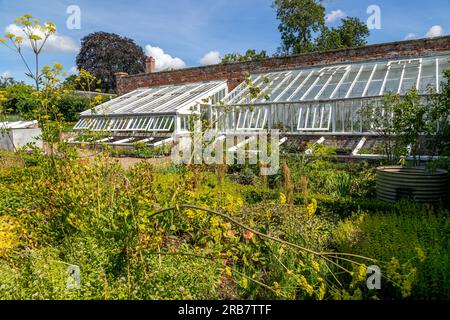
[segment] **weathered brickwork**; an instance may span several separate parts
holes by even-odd
[[[232,90],[244,80],[247,72],[256,73],[261,72],[282,70],[294,68],[350,62],[383,59],[395,59],[401,57],[411,57],[436,53],[450,52],[450,36],[435,38],[406,41],[372,45],[358,48],[331,51],[322,53],[303,54],[285,57],[270,58],[257,61],[189,68],[179,70],[133,75],[119,76],[117,80],[117,90],[118,94],[123,94],[140,87],[144,87],[191,82],[218,80],[227,80],[229,89]]]

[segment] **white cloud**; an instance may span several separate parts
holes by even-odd
[[[331,23],[339,19],[345,18],[347,16],[345,12],[339,9],[337,10],[333,10],[328,14],[325,17],[325,19],[327,23]]]
[[[11,72],[7,71],[4,72],[0,74],[0,78],[7,79],[7,78],[11,78],[12,76]]]
[[[71,37],[60,35],[56,31],[54,34],[50,35],[44,47],[43,51],[50,52],[78,52],[79,47]],[[26,39],[26,35],[24,34],[23,29],[19,26],[15,24],[10,24],[5,28],[5,32],[14,34],[14,35],[23,37]],[[30,42],[26,40],[24,40],[23,43],[24,46],[31,47]],[[42,37],[43,37],[42,31],[37,30],[33,33]],[[38,41],[38,45],[43,42]]]
[[[220,58],[220,53],[217,51],[210,51],[201,58],[200,61],[201,65],[205,66],[210,65],[219,64],[222,60],[221,56]]]
[[[160,71],[170,69],[180,69],[186,66],[185,62],[181,59],[177,57],[173,57],[170,55],[164,52],[164,50],[158,47],[154,47],[150,45],[145,45],[145,54],[150,57],[153,57],[156,61],[156,71]]]
[[[430,28],[426,34],[425,37],[430,38],[442,36],[444,35],[444,30],[442,26],[436,25]]]
[[[415,39],[419,37],[418,34],[414,33],[409,33],[405,36],[404,40],[410,40]]]

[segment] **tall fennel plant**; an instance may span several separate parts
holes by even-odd
[[[36,90],[40,91],[40,81],[44,74],[40,72],[40,56],[49,38],[56,33],[56,28],[55,24],[51,22],[46,22],[40,25],[40,21],[29,14],[24,14],[15,20],[15,23],[19,28],[16,34],[9,32],[1,39],[0,37],[0,43],[2,43],[8,48],[15,52],[19,55],[27,70],[26,75],[33,80]],[[24,54],[24,47],[25,45],[30,47],[33,53],[34,58],[33,60],[34,66],[27,60]]]

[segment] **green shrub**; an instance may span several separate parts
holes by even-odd
[[[334,174],[329,176],[327,180],[328,190],[328,192],[332,195],[339,197],[345,197],[349,196],[352,188],[352,183],[351,176],[345,172],[338,172]]]
[[[76,95],[63,95],[59,101],[57,105],[59,112],[63,114],[64,120],[70,122],[74,122],[79,120],[79,113],[88,109],[89,109],[89,100],[87,97]]]
[[[245,168],[239,172],[236,177],[237,182],[243,185],[252,185],[256,178],[256,176],[251,168]]]
[[[3,107],[13,113],[19,114],[23,118],[28,120],[32,120],[33,116],[33,110],[38,109],[38,102],[36,98],[32,93],[36,90],[30,86],[23,83],[17,83],[13,85],[6,88],[6,96],[8,100],[3,103]]]
[[[161,156],[165,156],[170,155],[172,146],[170,145],[164,145],[156,147],[151,147],[144,143],[136,143],[132,152],[132,155],[139,158],[151,158]]]
[[[372,212],[367,214],[359,214],[352,218],[341,222],[334,237],[338,250],[369,256],[381,261],[388,262],[394,257],[399,260],[399,264],[409,265],[410,270],[417,270],[411,289],[411,297],[415,299],[448,299],[450,295],[450,243],[449,239],[450,231],[450,218],[447,210],[439,210],[435,213],[430,207],[415,205],[404,201],[393,210],[383,213]],[[393,292],[389,292],[389,288],[385,288],[382,296],[397,297]]]

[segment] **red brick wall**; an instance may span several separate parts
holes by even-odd
[[[372,45],[363,47],[332,51],[321,53],[303,54],[284,57],[271,58],[257,61],[189,68],[178,70],[125,76],[117,78],[117,91],[120,95],[131,91],[140,87],[144,87],[191,82],[218,80],[228,80],[229,91],[233,89],[244,80],[247,72],[256,73],[260,72],[282,70],[292,68],[331,64],[354,61],[354,62],[361,61],[379,59],[388,59],[402,57],[412,57],[416,56],[442,52],[450,52],[450,36],[435,38],[406,41]]]

